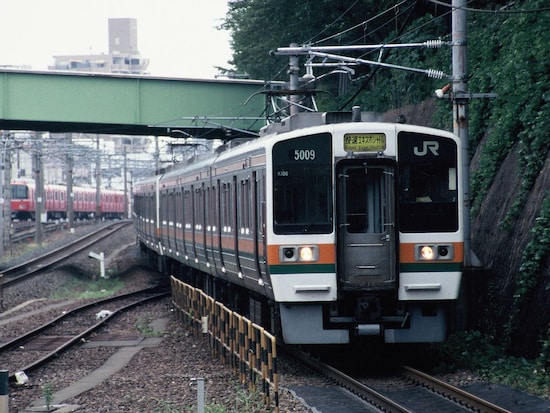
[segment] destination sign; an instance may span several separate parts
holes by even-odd
[[[386,138],[385,134],[381,133],[358,133],[354,134],[344,134],[344,150],[348,151],[357,152],[377,152],[382,151],[386,149]]]

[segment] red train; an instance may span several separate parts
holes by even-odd
[[[12,218],[24,220],[29,219],[35,219],[36,205],[35,186],[33,182],[11,182],[11,212]],[[45,205],[44,209],[48,219],[53,219],[66,218],[67,214],[67,188],[63,185],[44,185],[44,193]],[[77,187],[73,187],[73,209],[75,218],[85,219],[93,217],[96,213],[96,192],[94,188]],[[101,217],[108,219],[124,218],[124,206],[126,198],[123,191],[101,189],[100,200]]]

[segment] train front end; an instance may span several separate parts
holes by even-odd
[[[35,214],[34,189],[34,185],[26,182],[11,182],[11,200],[10,202],[12,219],[17,219],[21,220],[34,219]]]
[[[365,336],[378,337],[389,343],[436,342],[446,339],[451,321],[451,311],[459,293],[463,261],[462,200],[459,140],[450,133],[433,129],[397,124],[354,122],[314,127],[279,135],[271,150],[271,171],[266,190],[273,200],[268,216],[268,265],[273,289],[279,312],[284,341],[290,344],[343,344]]]

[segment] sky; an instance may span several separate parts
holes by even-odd
[[[227,0],[0,0],[0,65],[30,65],[32,70],[46,70],[54,61],[53,56],[60,55],[108,53],[108,18],[137,18],[138,47],[141,57],[150,59],[148,71],[153,76],[196,78],[213,78],[218,72],[215,66],[228,68],[231,58],[230,37],[228,32],[215,29],[223,22],[227,9]]]

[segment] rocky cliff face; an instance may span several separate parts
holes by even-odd
[[[489,271],[489,286],[487,300],[482,308],[475,309],[479,312],[478,325],[473,326],[494,335],[499,340],[508,340],[514,353],[533,357],[537,355],[540,340],[545,338],[550,321],[550,294],[546,287],[548,283],[550,260],[548,256],[544,258],[545,263],[537,278],[527,280],[532,286],[521,301],[517,321],[518,327],[509,338],[505,327],[509,321],[510,313],[516,311],[514,301],[518,289],[525,280],[518,280],[520,268],[524,261],[532,258],[524,255],[527,244],[532,241],[536,242],[531,231],[541,213],[542,202],[550,190],[550,157],[547,153],[546,161],[533,186],[517,220],[508,228],[503,228],[501,223],[515,199],[515,195],[520,184],[518,169],[518,152],[515,147],[504,160],[493,182],[476,215],[472,216],[472,246],[482,263]],[[483,140],[478,147],[471,164],[473,171],[477,166],[477,158],[483,147]]]

